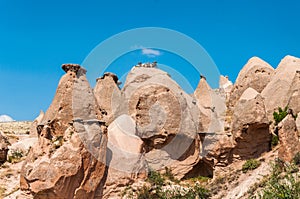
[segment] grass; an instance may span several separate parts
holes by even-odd
[[[253,170],[259,167],[260,165],[260,161],[259,161],[255,159],[250,159],[248,160],[244,163],[242,167],[242,171],[245,173],[249,170]]]
[[[201,186],[198,182],[191,186],[183,186],[179,185],[180,181],[175,178],[169,168],[165,168],[165,173],[161,174],[156,171],[150,170],[145,184],[135,190],[130,187],[126,187],[124,191],[122,192],[122,196],[127,198],[148,199],[170,199],[168,198],[177,199],[204,199],[209,198],[210,194],[208,190]]]

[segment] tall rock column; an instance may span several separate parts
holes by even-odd
[[[30,195],[35,198],[98,198],[95,194],[97,189],[101,188],[102,181],[105,173],[105,162],[107,139],[106,128],[99,119],[102,115],[98,111],[96,100],[85,76],[86,70],[75,64],[66,64],[61,67],[67,73],[61,78],[53,101],[37,128],[38,138],[38,143],[31,149],[21,170],[20,185],[23,195]],[[24,196],[19,197],[24,199]]]

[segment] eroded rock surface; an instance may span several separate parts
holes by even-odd
[[[261,93],[262,91],[267,85],[270,82],[274,72],[274,70],[269,64],[257,57],[252,57],[242,69],[239,74],[237,78],[233,88],[230,95],[230,99],[229,101],[230,107],[234,107],[236,103],[239,99],[245,90],[250,87],[254,89],[258,92]]]
[[[232,130],[233,138],[236,143],[234,148],[232,152],[234,159],[245,159],[256,158],[260,156],[261,154],[270,150],[270,142],[271,136],[269,132],[269,122],[266,113],[263,99],[259,93],[252,88],[248,88],[242,95],[234,108],[234,112],[232,126]]]
[[[290,114],[288,116],[283,119],[279,125],[279,129],[278,134],[280,142],[280,146],[278,152],[278,157],[282,160],[289,162],[291,162],[296,154],[300,151],[300,144],[296,125],[294,117]]]
[[[285,56],[281,61],[277,68],[276,67],[275,73],[270,82],[265,88],[262,92],[262,96],[264,97],[265,105],[269,120],[271,121],[273,116],[273,112],[279,107],[284,108],[288,104],[290,96],[288,95],[293,81],[294,76],[295,78],[296,71],[300,71],[300,59],[295,57],[289,56]]]
[[[150,169],[160,170],[170,166],[173,173],[177,178],[181,178],[193,169],[200,159],[199,154],[199,140],[197,140],[198,118],[199,120],[197,105],[194,99],[183,91],[170,77],[167,73],[155,68],[144,68],[134,67],[128,75],[123,90],[128,109],[128,114],[133,118],[136,123],[137,127],[136,135],[140,137],[144,142],[145,150],[145,157]]]
[[[118,110],[122,104],[123,103],[122,96],[120,89],[118,86],[118,78],[115,74],[111,73],[105,73],[103,76],[97,79],[97,83],[94,89],[94,93],[97,100],[97,102],[103,117],[103,120],[106,121],[107,125],[108,125],[118,116],[115,114],[118,114]]]
[[[37,128],[38,132],[38,142],[30,151],[24,164],[21,172],[20,185],[22,191],[36,198],[94,198],[96,191],[101,185],[101,181],[104,177],[107,136],[105,133],[105,128],[98,119],[96,106],[96,100],[85,76],[85,70],[78,65],[63,65],[63,69],[67,72],[61,79],[52,103],[45,114],[41,123]]]

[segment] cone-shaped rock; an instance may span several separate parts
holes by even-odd
[[[250,87],[254,89],[258,92],[261,93],[262,91],[267,85],[270,81],[272,76],[273,76],[274,70],[270,65],[261,59],[257,57],[252,57],[246,64],[242,69],[239,74],[232,90],[230,96],[229,103],[230,107],[234,107],[236,103],[245,90]]]
[[[226,108],[225,99],[225,97],[222,97],[213,90],[211,88],[208,84],[205,77],[202,76],[194,93],[194,97],[196,98],[198,107],[200,112],[199,114],[200,116],[199,132],[223,132],[224,128],[224,116]]]
[[[293,79],[295,77],[296,71],[300,70],[300,59],[295,57],[290,56],[286,56],[282,60],[277,68],[276,67],[275,73],[270,82],[265,88],[262,92],[262,96],[263,96],[265,100],[265,104],[269,120],[273,120],[273,112],[279,107],[284,108],[288,104],[290,96],[288,95],[290,89],[292,85]]]
[[[242,95],[236,105],[234,109],[232,128],[233,138],[236,144],[233,150],[233,158],[242,159],[257,158],[263,153],[270,150],[269,144],[270,142],[269,123],[266,114],[263,98],[261,96],[257,91],[252,88],[248,88]]]
[[[98,105],[103,116],[103,120],[109,125],[116,117],[117,111],[119,107],[123,102],[120,89],[119,90],[118,83],[118,78],[115,74],[111,73],[105,73],[103,76],[97,79],[97,83],[94,89],[94,93],[97,100]]]
[[[21,172],[20,183],[21,190],[32,195],[35,198],[94,198],[97,190],[101,189],[101,181],[104,175],[105,169],[105,160],[107,137],[106,139],[105,128],[100,123],[98,119],[101,116],[97,112],[96,100],[85,76],[85,70],[78,65],[74,64],[67,64],[62,67],[66,73],[60,80],[55,96],[51,105],[45,114],[41,123],[37,128],[38,134],[38,142],[30,151],[24,164]]]
[[[233,86],[232,82],[228,79],[228,76],[224,77],[226,76],[220,75],[219,83],[219,87],[220,89],[224,89],[226,96],[228,92],[229,94]]]

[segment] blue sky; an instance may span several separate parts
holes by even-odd
[[[300,57],[300,11],[300,1],[259,0],[212,0],[208,1],[194,0],[181,1],[177,0],[165,0],[89,1],[74,0],[70,1],[31,1],[1,0],[0,6],[0,114],[7,114],[17,120],[31,120],[35,118],[41,109],[45,111],[52,101],[59,79],[64,73],[59,66],[64,63],[82,63],[85,58],[99,43],[116,34],[130,29],[142,27],[161,27],[175,30],[185,34],[192,38],[202,45],[217,65],[221,74],[229,75],[230,79],[234,80],[242,66],[253,56],[258,56],[275,67],[286,54]],[[187,74],[191,85],[194,89],[199,79],[198,74],[194,73],[185,61],[167,52],[163,52],[158,57],[148,57],[140,52],[133,52],[121,57],[113,63],[128,68],[138,60],[147,61],[157,60],[169,65],[181,65],[181,73]],[[112,63],[111,70],[115,67]]]

